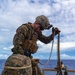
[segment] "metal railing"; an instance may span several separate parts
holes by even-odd
[[[58,72],[60,70],[56,69],[49,68],[46,68],[42,69],[42,71],[43,75],[45,75],[44,72],[46,71],[50,71],[54,72],[54,71]],[[66,70],[67,73],[72,72],[70,73],[74,73],[74,75],[75,75],[75,70]],[[58,75],[60,74],[55,74]],[[69,74],[64,74],[67,75]],[[65,71],[65,70],[64,69],[64,71]]]

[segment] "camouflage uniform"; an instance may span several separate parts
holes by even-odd
[[[12,55],[6,60],[4,70],[3,69],[2,75],[32,75],[32,71],[31,62],[30,58],[19,54],[14,54]]]
[[[33,27],[32,29],[31,23],[27,22],[29,23],[23,24],[16,30],[16,33],[13,39],[13,44],[14,46],[12,50],[13,54],[19,54],[24,55],[31,58],[32,59],[31,53],[32,54],[33,54],[37,52],[38,46],[36,42],[38,40],[39,40],[44,43],[46,44],[50,42],[52,40],[53,36],[51,35],[47,37],[42,34],[42,31],[41,33],[37,33]],[[43,27],[40,29],[44,30],[42,29],[47,29],[49,27],[49,23],[48,19],[44,16],[43,15],[38,17],[37,16],[35,23],[37,23],[41,25]],[[33,63],[32,66],[33,69],[32,70],[33,71],[32,75],[35,75],[34,71],[37,71],[35,70],[34,69],[36,67],[38,72],[37,72],[38,74],[36,75],[42,75],[42,74],[38,66],[38,64],[37,62],[34,66],[33,64],[36,62],[31,62]],[[20,74],[15,74],[17,72],[13,71],[16,72],[14,74],[14,75],[18,75]],[[4,72],[3,75],[6,75],[6,74],[4,74],[5,72],[4,70]],[[24,75],[29,75],[30,74],[26,74]],[[24,69],[22,72],[25,71]],[[9,72],[11,73],[10,70]],[[19,64],[18,62],[17,64]],[[7,75],[8,75],[9,75],[8,73]],[[25,74],[21,74],[23,75]],[[43,21],[40,21],[41,20]]]
[[[41,34],[43,33],[39,33],[37,34],[31,26],[31,23],[26,23],[28,24],[23,24],[22,26],[18,28],[16,32],[17,32],[15,35],[14,40],[14,44],[13,53],[15,54],[20,53],[18,54],[28,55],[26,56],[33,57],[30,55],[34,53],[37,52],[38,47],[36,42],[37,40],[38,39],[43,42],[47,44],[48,43],[52,40],[52,35],[48,37],[47,37],[43,35]],[[41,75],[41,71],[39,70],[38,74],[39,72],[40,74],[38,75]],[[24,53],[27,52],[26,54]],[[38,69],[38,66],[37,67]]]
[[[33,54],[37,52],[38,46],[36,42],[37,40],[41,40],[40,41],[46,44],[50,42],[52,39],[52,35],[51,35],[48,37],[44,36],[41,31],[41,33],[36,33],[33,28],[32,29],[31,23],[26,23],[28,24],[24,24],[20,26],[17,30],[13,40],[14,48],[12,50],[13,53],[16,54],[20,54],[24,55],[26,51],[27,52],[28,52],[32,54]],[[28,55],[27,54],[27,56],[28,56]],[[29,56],[30,56],[30,55],[29,54]]]

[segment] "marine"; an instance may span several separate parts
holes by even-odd
[[[42,32],[42,31],[46,29],[50,29],[51,26],[49,20],[46,16],[42,15],[38,16],[37,16],[34,23],[30,23],[30,22],[23,24],[19,27],[17,28],[16,33],[14,36],[13,41],[14,48],[13,46],[12,50],[13,54],[8,58],[5,64],[4,71],[3,69],[2,75],[14,75],[12,74],[17,75],[36,75],[37,72],[37,75],[42,75],[42,73],[38,65],[39,60],[38,59],[34,59],[32,56],[32,54],[36,53],[38,49],[37,40],[39,40],[44,43],[46,44],[50,43],[53,39],[54,36],[53,33],[48,36],[43,35]],[[53,31],[55,31],[55,35],[57,35],[59,33],[59,29],[57,28]],[[27,63],[19,62],[21,61],[27,62],[30,64],[28,65]],[[26,67],[29,66],[31,66],[27,68],[23,68],[21,67]],[[16,71],[15,69],[16,67]],[[8,68],[9,67],[11,68]]]

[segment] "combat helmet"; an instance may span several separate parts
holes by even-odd
[[[35,22],[36,23],[41,25],[41,30],[48,29],[50,28],[50,25],[49,20],[46,16],[42,15],[38,16],[37,15]]]

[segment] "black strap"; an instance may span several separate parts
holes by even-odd
[[[25,50],[24,53],[24,55],[29,56],[27,57],[34,58],[32,57],[30,52]]]

